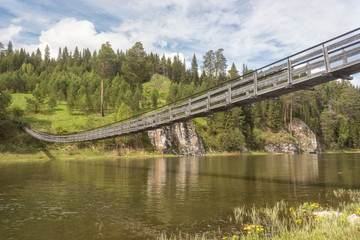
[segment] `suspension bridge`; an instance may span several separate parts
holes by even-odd
[[[67,143],[90,141],[117,137],[155,129],[175,123],[187,121],[193,118],[209,116],[215,112],[226,111],[235,107],[244,106],[266,99],[278,98],[279,96],[300,90],[312,90],[316,85],[339,79],[352,79],[351,75],[360,72],[360,28],[353,30],[277,61],[246,74],[191,96],[152,110],[115,123],[86,131],[63,135],[58,135],[37,131],[27,124],[22,122],[22,129],[33,137],[46,142]]]

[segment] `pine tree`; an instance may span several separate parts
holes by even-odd
[[[219,82],[219,80],[223,80],[226,74],[226,70],[227,66],[226,61],[227,63],[226,59],[223,54],[224,49],[218,49],[215,53],[215,61],[214,65],[216,82]]]
[[[240,76],[238,70],[237,71],[236,67],[234,63],[232,63],[231,69],[228,71],[230,79],[234,79]]]
[[[49,63],[50,61],[50,49],[48,45],[46,45],[44,59],[46,63]]]
[[[215,56],[213,50],[209,50],[203,57],[203,65],[202,67],[206,75],[209,79],[210,80],[212,80],[214,76],[215,66]]]
[[[146,74],[145,67],[145,61],[146,53],[141,42],[136,42],[134,46],[129,50],[128,50],[126,54],[125,61],[122,66],[122,72],[124,73],[125,77],[130,83],[134,83],[136,87],[136,99],[137,109],[139,109],[140,97],[140,85],[144,79]]]
[[[13,44],[11,40],[8,42],[7,55],[10,55],[14,53],[13,48]]]
[[[191,82],[192,82],[197,86],[199,83],[198,63],[197,62],[196,55],[194,54],[192,59],[191,66]]]
[[[115,64],[115,60],[116,58],[115,53],[111,47],[110,43],[106,42],[105,44],[102,44],[102,46],[97,57],[97,59],[95,67],[100,74],[102,78],[101,79],[101,116],[104,117],[104,99],[103,101],[104,95],[104,79],[109,79],[113,77],[116,71]]]

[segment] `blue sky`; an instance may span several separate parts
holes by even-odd
[[[202,56],[209,50],[224,49],[224,54],[228,61],[229,66],[234,62],[238,69],[245,63],[251,68],[257,68],[328,39],[358,27],[360,22],[360,5],[357,0],[209,0],[205,1],[195,0],[131,0],[28,0],[0,0],[0,41],[6,45],[10,39],[16,48],[24,48],[30,52],[34,51],[39,47],[43,52],[46,45],[50,46],[52,57],[56,57],[59,47],[67,46],[72,51],[76,46],[93,50],[99,49],[102,43],[109,41],[114,49],[126,50],[132,47],[136,41],[142,42],[146,51],[170,56],[177,54],[186,59],[188,65],[195,52],[200,66],[202,65]],[[355,84],[360,85],[359,77],[355,76]]]

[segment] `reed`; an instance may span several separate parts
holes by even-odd
[[[237,228],[232,233],[225,230],[221,230],[194,235],[181,233],[177,235],[168,236],[164,233],[157,238],[159,240],[177,240],[181,239],[190,240],[215,239],[229,240],[246,239],[317,239],[360,239],[360,190],[349,190],[339,189],[333,192],[336,198],[348,200],[340,203],[337,208],[325,206],[312,202],[308,202],[293,206],[283,200],[278,202],[272,206],[267,205],[256,209],[255,205],[248,209],[243,206],[235,208],[232,213],[234,215],[228,219],[235,219],[228,224],[232,225],[232,229]],[[349,216],[354,215],[359,218],[358,222],[353,222],[349,220]]]

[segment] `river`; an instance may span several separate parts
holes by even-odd
[[[282,199],[294,204],[309,201],[321,203],[328,203],[327,194],[337,188],[360,189],[360,154],[313,154],[309,155],[255,155],[153,158],[129,158],[109,160],[57,160],[25,163],[7,162],[0,162],[0,239],[151,239],[163,231],[176,233],[177,231],[202,232],[215,227],[219,220],[228,219],[233,208],[244,205],[248,207],[270,205]]]

